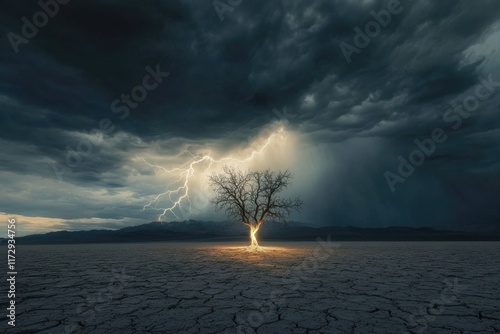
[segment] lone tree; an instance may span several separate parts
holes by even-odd
[[[223,210],[230,217],[240,221],[250,228],[251,248],[259,248],[256,235],[265,219],[271,219],[286,224],[288,219],[293,211],[298,211],[302,205],[302,201],[298,197],[294,199],[281,197],[280,192],[288,187],[291,183],[292,175],[288,170],[274,172],[269,170],[259,171],[243,172],[228,166],[224,166],[222,173],[210,175],[210,184],[216,195],[212,202],[218,211]]]

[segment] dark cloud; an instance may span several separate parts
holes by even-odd
[[[473,94],[482,77],[491,76],[500,82],[500,64],[487,41],[498,40],[500,25],[500,2],[491,0],[471,1],[401,1],[402,11],[347,63],[339,45],[343,42],[354,45],[355,27],[363,28],[374,17],[369,13],[387,8],[388,1],[247,1],[224,13],[222,23],[211,2],[185,1],[70,1],[27,43],[15,54],[6,35],[10,32],[21,34],[22,16],[30,18],[41,8],[34,2],[8,2],[0,14],[2,45],[0,56],[0,144],[0,174],[6,186],[18,189],[25,179],[32,180],[29,199],[37,202],[41,187],[60,188],[51,163],[67,164],[68,146],[74,148],[107,117],[114,129],[102,137],[82,163],[64,174],[62,191],[75,193],[76,198],[52,195],[32,207],[15,195],[3,194],[4,212],[72,219],[107,218],[135,220],[149,189],[139,181],[152,170],[132,168],[129,162],[146,150],[185,162],[192,149],[205,146],[221,150],[245,144],[279,116],[272,110],[286,107],[291,117],[286,117],[288,128],[298,132],[318,152],[319,175],[303,195],[310,202],[301,218],[321,224],[361,225],[365,226],[402,225],[491,228],[499,218],[496,199],[500,185],[498,104],[500,88],[455,130],[443,118],[451,104]],[[448,138],[405,183],[398,184],[397,193],[391,193],[383,174],[398,169],[398,155],[406,157],[416,148],[414,141],[428,138],[436,127],[445,128]],[[112,102],[142,83],[148,67],[171,73],[123,120],[111,109]],[[126,200],[125,192],[132,199],[124,206],[111,200]],[[99,199],[109,204],[109,209],[99,208]],[[70,209],[72,200],[78,200],[81,207]],[[97,197],[82,195],[88,191],[98,193]],[[123,192],[114,199],[112,192]]]

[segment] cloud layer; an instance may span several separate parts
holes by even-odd
[[[400,1],[400,11],[347,62],[340,46],[342,42],[355,46],[356,26],[363,32],[374,14],[388,8],[390,1],[244,1],[223,13],[223,22],[211,2],[183,1],[152,1],[142,2],[108,0],[62,3],[53,18],[15,52],[7,35],[12,32],[22,37],[23,17],[33,22],[33,15],[42,9],[35,3],[6,3],[0,17],[3,46],[0,55],[0,146],[1,211],[41,225],[46,230],[100,227],[112,228],[156,220],[157,212],[140,209],[157,194],[166,190],[170,179],[141,162],[141,156],[170,168],[189,165],[193,155],[209,152],[219,157],[252,150],[276,123],[284,124],[289,137],[285,148],[274,145],[252,168],[288,168],[296,175],[293,193],[302,195],[306,206],[297,220],[323,225],[387,226],[392,225],[429,226],[476,230],[498,230],[500,181],[499,118],[500,87],[495,88],[456,129],[443,117],[461,115],[451,107],[473,95],[484,77],[500,83],[500,62],[496,51],[500,41],[500,3],[496,1]],[[414,141],[429,138],[435,128],[442,128],[448,136],[413,174],[390,190],[384,172],[398,174],[399,156],[407,159],[417,147]],[[147,67],[170,73],[142,101],[136,100],[148,74]],[[191,218],[221,219],[208,204],[194,209]],[[69,157],[71,150],[79,151],[81,160]],[[206,193],[203,185],[193,188]],[[277,153],[286,148],[285,157]],[[132,104],[124,102],[128,94]]]

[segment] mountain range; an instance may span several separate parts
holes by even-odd
[[[214,222],[189,220],[180,222],[155,222],[113,230],[65,231],[50,232],[45,234],[30,235],[16,238],[16,244],[56,244],[91,243],[135,242],[180,241],[226,241],[249,240],[249,229],[242,224],[227,222]],[[314,241],[319,237],[326,238],[329,234],[332,240],[341,241],[484,241],[493,240],[500,241],[500,235],[485,235],[473,233],[447,230],[441,230],[425,227],[421,228],[401,227],[369,228],[328,226],[316,227],[293,222],[286,226],[273,222],[269,222],[262,225],[258,235],[259,240],[266,241]],[[6,239],[0,239],[0,243],[6,243]]]

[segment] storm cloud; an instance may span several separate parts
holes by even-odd
[[[399,225],[487,231],[500,231],[498,199],[500,192],[500,86],[500,62],[497,49],[500,44],[500,2],[491,0],[400,1],[222,1],[217,9],[212,1],[111,1],[40,1],[57,5],[57,12],[38,28],[33,22],[43,6],[35,2],[6,2],[0,15],[2,42],[0,57],[0,179],[2,184],[0,212],[6,216],[19,216],[30,227],[29,232],[65,229],[113,228],[156,220],[156,210],[141,210],[155,195],[164,191],[171,180],[142,162],[140,158],[172,168],[188,165],[194,155],[209,152],[219,157],[250,151],[280,125],[286,129],[288,143],[275,147],[249,168],[288,168],[296,177],[291,193],[303,197],[305,209],[295,219],[309,224],[373,227]],[[409,176],[401,176],[401,156],[407,163],[420,142],[430,138],[435,129],[442,129],[446,137]],[[367,24],[389,6],[398,6],[398,11],[376,30],[366,31]],[[206,202],[184,218],[221,219]],[[483,97],[468,115],[455,106],[472,101],[480,84]],[[25,36],[27,20],[38,30],[31,39]],[[370,41],[361,47],[356,41],[359,31]],[[357,49],[347,57],[341,46],[348,44]],[[386,173],[402,178],[391,186]],[[209,191],[202,185],[192,186],[200,192]],[[154,71],[169,74],[155,79]]]

